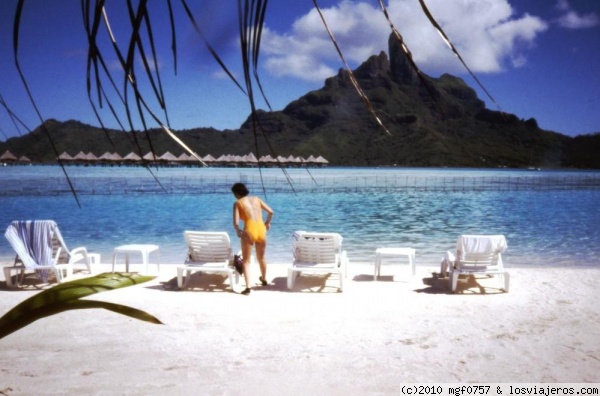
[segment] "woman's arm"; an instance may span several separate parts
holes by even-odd
[[[274,213],[273,211],[264,201],[260,200],[261,209],[268,213],[267,214],[267,218],[265,222],[265,227],[266,225],[267,230],[270,229],[270,224]]]
[[[233,226],[235,230],[238,237],[241,237],[242,233],[242,232],[239,227],[239,215],[238,202],[236,201],[233,205]]]

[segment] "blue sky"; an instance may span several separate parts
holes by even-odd
[[[541,128],[572,136],[600,132],[600,0],[427,0],[427,5],[469,65],[502,109],[524,119],[535,118]],[[79,0],[26,0],[22,18],[19,60],[43,119],[54,118],[63,121],[73,119],[99,126],[86,96],[86,45]],[[158,64],[167,98],[170,126],[177,130],[198,127],[236,129],[247,117],[250,110],[245,96],[224,74],[208,54],[182,11],[179,1],[175,1],[178,45],[178,73],[174,74],[165,1],[153,0],[150,11],[159,55]],[[335,74],[342,65],[310,0],[270,0],[268,8],[259,69],[269,101],[274,110],[280,110],[291,101],[312,90],[321,88],[325,78]],[[351,67],[356,67],[371,55],[386,50],[390,30],[377,1],[319,0],[319,4]],[[462,77],[492,109],[498,109],[478,87],[423,15],[418,0],[389,0],[385,3],[397,29],[401,32],[417,63],[424,72],[434,77],[447,73]],[[12,26],[16,0],[1,0],[0,5],[0,95],[31,130],[40,124],[16,71],[12,43]],[[238,59],[236,0],[187,0],[206,35],[235,74],[241,76]],[[121,0],[107,0],[106,11],[118,44],[124,49],[127,35],[126,14]],[[26,133],[25,129],[15,127],[4,109],[0,106],[0,140]],[[108,109],[100,109],[105,126],[118,127]],[[107,57],[111,66],[117,64],[114,57]],[[110,51],[108,40],[103,40],[103,47]]]

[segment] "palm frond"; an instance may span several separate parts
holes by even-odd
[[[381,128],[389,135],[390,133],[381,120],[377,115],[373,106],[368,98],[360,86],[344,56],[331,30],[328,25],[320,8],[316,0],[312,0],[313,3],[328,33],[333,44],[345,67],[351,82],[357,93],[362,100],[365,104],[368,110],[372,115]]]
[[[490,99],[497,106],[499,110],[503,113],[503,112],[500,106],[468,66],[456,48],[442,28],[433,16],[426,5],[424,0],[418,0],[424,13],[432,25],[438,32],[444,41],[449,47],[457,57],[464,67]]]
[[[11,121],[15,127],[15,128],[19,133],[20,136],[21,134],[21,127],[28,131],[28,132],[32,132],[31,131],[28,127],[21,119],[11,108],[4,99],[1,93],[0,94],[0,104],[6,111]]]
[[[175,24],[174,13],[171,0],[167,0],[168,9],[170,25],[171,35],[171,47],[173,55],[174,74],[177,75],[178,64],[177,61],[177,43],[175,29]]]
[[[275,158],[279,158],[277,152],[272,145],[259,119],[254,94],[253,81],[256,82],[265,101],[269,105],[263,90],[258,73],[258,61],[260,49],[261,35],[264,23],[267,0],[246,0],[244,1],[238,0],[238,24],[242,64],[247,95],[251,111],[251,120],[256,153],[260,157],[259,142],[259,133],[263,138],[271,155]],[[294,189],[292,180],[282,164],[277,161],[279,167],[286,178],[289,185]],[[259,163],[259,169],[261,182],[264,195],[266,196],[266,190],[262,176],[262,170]]]
[[[430,96],[436,104],[438,104],[437,95],[433,91],[429,83],[425,77],[423,73],[414,61],[412,54],[405,42],[402,36],[393,23],[385,6],[383,0],[379,0],[380,6],[385,17],[389,24],[393,34],[394,39],[397,41],[401,49],[405,55],[410,65],[416,73],[418,77],[421,82],[426,88]],[[442,114],[444,111],[442,107],[438,105],[438,108]]]
[[[62,283],[41,292],[20,303],[0,318],[0,339],[42,318],[70,310],[81,309],[102,308],[148,322],[158,324],[163,324],[157,318],[143,311],[123,305],[99,301],[81,299],[90,295],[143,283],[155,278],[151,276],[144,276],[134,273],[104,273],[91,277]]]
[[[158,67],[154,72],[148,60],[141,37],[142,22],[144,23],[151,48],[154,65],[159,64],[153,37],[153,30],[145,2],[141,2],[136,11],[128,1],[128,10],[132,27],[132,32],[130,36],[126,56],[120,49],[112,31],[107,11],[103,5],[94,9],[93,20],[92,29],[88,28],[88,35],[90,42],[90,48],[96,49],[89,52],[88,71],[88,77],[91,73],[90,68],[94,66],[96,81],[96,88],[98,92],[100,105],[102,97],[107,102],[113,115],[118,119],[102,85],[99,74],[98,63],[121,102],[126,113],[130,131],[136,148],[141,157],[143,156],[140,143],[134,130],[130,104],[128,100],[130,89],[133,93],[137,111],[142,124],[151,152],[156,155],[146,122],[146,113],[159,124],[163,130],[190,154],[206,166],[200,157],[170,130],[165,96]],[[100,19],[104,23],[113,48],[124,72],[123,89],[119,90],[97,46],[96,41]],[[144,96],[140,93],[138,79],[134,67],[135,52],[138,50],[144,66],[144,75],[151,86],[160,108],[164,111],[166,123],[161,120],[151,109]],[[173,37],[173,51],[176,56],[176,41]],[[91,84],[88,81],[88,96],[91,100],[90,88]],[[159,185],[160,183],[153,173],[146,165]],[[85,8],[84,13],[89,12],[91,8]],[[86,15],[85,20],[93,19]],[[169,22],[174,23],[172,15]],[[172,30],[174,35],[174,26]]]
[[[237,80],[232,73],[227,67],[224,62],[219,55],[212,45],[207,40],[189,7],[186,0],[181,0],[182,4],[187,15],[195,30],[200,37],[203,42],[210,53],[219,65],[228,76],[243,93],[247,95],[247,93],[242,86]]]
[[[51,135],[45,124],[44,120],[33,96],[20,64],[18,53],[19,53],[19,37],[21,17],[25,0],[19,0],[16,7],[13,29],[13,49],[15,64],[18,73],[26,92],[30,102],[41,124],[42,130],[49,140],[51,146],[54,153],[65,176],[70,189],[79,207],[82,207],[73,184],[66,170],[63,162],[60,158],[59,152]]]

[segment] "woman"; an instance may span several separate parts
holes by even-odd
[[[258,197],[250,196],[249,192],[244,184],[240,183],[235,183],[231,189],[237,201],[233,204],[233,225],[236,231],[237,236],[241,239],[242,257],[244,258],[244,276],[246,284],[246,288],[241,294],[248,294],[251,292],[249,278],[249,264],[253,245],[255,245],[256,256],[260,266],[261,275],[259,279],[263,286],[267,286],[266,275],[267,266],[266,268],[265,253],[267,240],[266,237],[267,232],[270,228],[270,224],[274,213],[272,209]],[[240,229],[239,224],[240,219],[244,222],[244,226],[243,230]],[[267,219],[263,223],[263,209],[267,214]]]

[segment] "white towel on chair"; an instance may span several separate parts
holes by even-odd
[[[457,242],[457,249],[458,258],[461,259],[464,252],[473,253],[483,253],[504,252],[507,248],[507,243],[504,235],[483,236],[479,235],[462,235]]]

